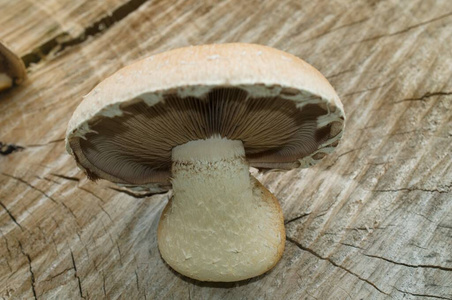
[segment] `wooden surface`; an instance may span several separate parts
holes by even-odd
[[[0,95],[0,140],[3,144],[0,164],[0,299],[337,299],[452,299],[452,8],[449,0],[363,1],[129,1],[18,1],[0,0],[0,38],[6,41],[27,61],[29,78],[23,85]],[[326,75],[342,99],[348,119],[346,133],[337,151],[312,169],[282,173],[261,174],[257,176],[280,200],[286,221],[287,241],[283,258],[273,270],[258,278],[234,284],[206,284],[183,278],[169,269],[159,255],[156,240],[157,223],[169,195],[146,195],[122,190],[107,182],[90,183],[65,151],[63,140],[67,123],[79,102],[96,84],[123,66],[148,55],[184,45],[234,41],[260,43],[287,51],[303,58]]]

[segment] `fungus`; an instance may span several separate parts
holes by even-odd
[[[158,246],[163,259],[174,269],[184,275],[202,281],[237,281],[257,276],[271,269],[280,259],[284,249],[285,235],[282,211],[276,198],[248,172],[250,166],[263,170],[274,169],[284,170],[312,166],[333,150],[341,137],[344,125],[344,115],[342,105],[335,91],[324,77],[313,67],[293,55],[265,46],[237,43],[187,47],[158,54],[137,62],[120,70],[102,82],[89,93],[75,111],[69,123],[66,140],[67,150],[75,159],[79,167],[92,179],[106,179],[121,185],[161,192],[173,188],[173,194],[162,214],[158,229]]]

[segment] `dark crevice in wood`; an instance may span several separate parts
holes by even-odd
[[[137,290],[140,291],[139,280],[137,271],[135,269],[135,274],[136,280]]]
[[[324,257],[317,253],[311,249],[303,246],[298,242],[291,238],[287,236],[286,240],[292,243],[302,250],[308,252],[317,257],[317,258],[328,262],[334,266],[343,270],[362,281],[370,285],[374,288],[381,293],[386,295],[388,296],[390,295],[379,288],[373,283],[369,280],[364,278],[348,269],[338,264],[329,258],[328,257]]]
[[[332,168],[337,162],[340,158],[348,154],[362,149],[366,147],[364,146],[362,146],[357,148],[349,150],[340,154],[335,158],[334,162],[333,162],[326,167],[326,170],[328,170]]]
[[[414,210],[413,212],[410,213],[414,213],[412,214],[417,215],[425,219],[431,223],[435,223],[435,222],[423,214],[415,212]]]
[[[103,286],[102,287],[104,296],[107,297],[106,290],[106,283],[105,279],[106,279],[104,274],[102,274],[103,284]]]
[[[62,142],[66,139],[62,138],[60,139],[52,140],[48,142],[39,144],[34,144],[26,145],[27,149],[29,147],[39,147],[46,146],[56,143]]]
[[[108,233],[111,243],[116,246],[117,251],[119,255],[119,261],[122,267],[123,264],[122,255],[121,251],[119,247],[119,244],[118,244],[116,239],[115,241],[110,233]],[[107,230],[105,228],[105,224],[104,226],[104,231],[107,232]]]
[[[285,226],[286,225],[290,223],[301,219],[311,214],[311,212],[307,212],[309,213],[305,213],[301,215],[295,217],[291,219],[284,222]]]
[[[96,198],[103,203],[105,203],[105,200],[100,197],[91,191],[83,187],[78,186],[77,188],[86,192],[90,194],[94,197]]]
[[[423,294],[413,293],[401,290],[395,287],[394,287],[396,290],[402,293],[417,297],[430,298],[443,299],[452,300],[452,298],[444,297],[435,295]]]
[[[429,189],[412,187],[406,187],[408,188],[389,189],[376,189],[372,191],[377,192],[382,192],[380,193],[389,192],[412,192],[419,191],[431,193],[435,193],[446,194],[452,192],[449,190],[442,190],[437,188],[433,189]],[[450,187],[449,186],[445,186],[445,187],[450,189]]]
[[[74,217],[72,218],[77,219],[76,215],[75,214],[72,209],[71,209],[63,202],[60,203],[69,211],[69,213]]]
[[[29,267],[29,270],[31,278],[31,286],[33,295],[36,300],[38,299],[37,296],[35,288],[35,276],[33,271],[31,262],[32,262],[30,255],[24,251],[23,247],[20,241],[19,242],[19,247],[21,252],[27,259]]]
[[[11,257],[11,251],[9,245],[8,240],[1,230],[0,229],[0,234],[1,234],[5,242],[5,244],[8,254],[9,257]],[[7,262],[9,261],[7,260],[6,260]]]
[[[351,72],[355,70],[355,68],[351,68],[341,71],[337,72],[339,73],[335,73],[331,75],[325,76],[328,80],[330,80],[335,77]]]
[[[452,225],[448,225],[438,224],[437,227],[439,228],[452,229]]]
[[[98,204],[99,208],[107,215],[111,222],[113,222],[113,220],[110,214],[104,209],[102,205]]]
[[[421,101],[423,101],[434,96],[445,96],[452,95],[452,92],[444,92],[438,91],[440,92],[428,92],[421,96],[422,97],[414,98],[408,98],[400,100],[394,102],[392,103],[396,104],[404,102]]]
[[[345,97],[353,95],[367,92],[377,90],[388,85],[389,83],[388,81],[387,83],[374,87],[366,89],[353,92],[348,93],[343,95],[343,97]]]
[[[391,33],[387,34],[383,34],[368,38],[359,41],[354,43],[360,43],[379,39],[381,38],[393,36],[408,32],[409,31],[413,29],[417,28],[442,19],[448,17],[452,15],[452,11],[448,13],[429,20],[413,25],[401,30]]]
[[[431,132],[430,130],[409,130],[411,131],[398,132],[392,133],[387,136],[390,136],[404,135],[409,134],[418,133]]]
[[[73,46],[80,44],[87,40],[88,38],[104,32],[116,23],[127,17],[131,13],[138,9],[143,4],[148,0],[131,0],[120,6],[110,13],[86,28],[81,34],[75,37],[71,37],[69,33],[64,32],[55,37],[50,40],[45,42],[34,49],[29,53],[21,57],[27,68],[32,64],[38,63],[52,53],[58,54],[67,48]]]
[[[447,267],[432,265],[423,264],[415,265],[404,263],[394,261],[380,256],[367,254],[363,254],[363,255],[368,257],[380,259],[390,263],[407,267],[414,268],[425,268],[436,269],[444,271],[452,271],[452,267]]]
[[[67,180],[79,182],[80,180],[79,178],[75,177],[67,176],[59,174],[53,173],[51,173],[51,175],[57,177]]]
[[[45,280],[43,280],[44,282],[51,281],[55,278],[62,275],[71,270],[73,270],[73,267],[72,267],[65,269],[62,271],[54,275],[50,276],[51,277]]]
[[[5,176],[9,177],[18,181],[28,186],[32,189],[37,191],[43,195],[48,199],[55,203],[57,203],[57,201],[52,197],[47,194],[43,191],[34,186],[21,178],[5,173],[2,172],[1,174]]]
[[[81,284],[81,280],[78,274],[78,273],[74,257],[72,250],[70,251],[73,267],[74,271],[75,271],[74,275],[77,280],[79,289],[80,297],[84,299],[86,299],[86,298],[83,294],[82,286]]]
[[[123,265],[123,260],[121,251],[118,243],[117,240],[115,240],[115,244],[117,248],[119,255],[120,264]],[[111,238],[111,235],[110,236]]]
[[[365,251],[367,249],[358,246],[346,243],[341,242],[340,244],[346,246],[354,248]]]
[[[301,42],[300,44],[302,44],[312,40],[317,39],[328,34],[344,28],[348,27],[365,22],[366,21],[370,18],[366,17],[365,18],[346,24],[330,29],[316,36],[314,36],[308,39]]]
[[[25,148],[21,146],[13,144],[9,144],[1,142],[0,143],[0,155],[6,156],[7,155],[24,150]]]
[[[375,230],[384,230],[390,227],[393,227],[397,225],[389,225],[386,227],[361,227],[345,228],[347,230],[365,231],[369,232]]]
[[[23,227],[18,223],[16,219],[6,206],[0,201],[0,205],[6,212],[9,216],[12,221],[22,230],[20,231],[24,231]],[[9,252],[9,247],[8,250]]]
[[[45,177],[41,177],[37,175],[33,176],[39,179],[44,180],[53,184],[56,184],[61,185],[61,183],[55,180]]]

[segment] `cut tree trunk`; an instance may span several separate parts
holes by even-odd
[[[0,94],[0,140],[2,144],[0,165],[0,299],[119,299],[210,299],[452,299],[452,8],[449,0],[317,1],[143,1],[18,1],[0,0],[0,37],[27,62],[28,79],[24,84]],[[171,270],[160,257],[156,241],[157,223],[169,195],[152,195],[125,190],[105,181],[89,182],[65,151],[64,140],[66,127],[72,113],[84,96],[99,82],[123,66],[146,56],[181,46],[222,42],[248,42],[269,45],[289,52],[304,59],[326,75],[343,101],[347,117],[346,131],[342,142],[335,152],[311,169],[256,175],[280,200],[286,221],[287,239],[283,258],[274,269],[257,278],[233,284],[203,283],[184,278]]]

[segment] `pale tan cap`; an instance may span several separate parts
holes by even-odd
[[[326,79],[314,68],[299,58],[279,50],[261,45],[237,43],[195,46],[177,49],[155,55],[137,62],[120,70],[96,86],[82,101],[69,122],[66,139],[67,150],[91,179],[103,178],[126,186],[138,186],[155,191],[170,189],[171,161],[171,152],[174,147],[193,140],[219,136],[243,141],[247,159],[251,166],[261,169],[285,169],[311,167],[337,146],[344,127],[344,116],[343,107],[335,91]]]

